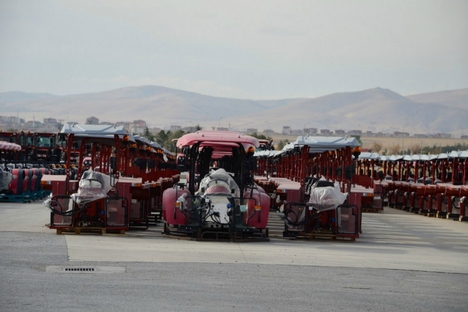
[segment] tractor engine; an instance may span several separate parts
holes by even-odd
[[[223,225],[226,225],[230,223],[230,214],[232,209],[236,204],[234,198],[239,198],[240,194],[239,187],[229,173],[221,168],[211,172],[203,178],[200,184],[199,191],[197,195],[201,197],[202,206],[200,207],[204,214],[203,218],[206,222]]]

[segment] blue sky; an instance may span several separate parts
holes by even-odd
[[[103,91],[128,86],[157,85],[215,96],[250,99],[276,99],[300,97],[315,97],[337,92],[357,91],[377,87],[387,88],[404,95],[468,87],[468,1],[439,0],[383,1],[320,1],[316,0],[302,1],[238,1],[82,0],[43,0],[39,1],[1,0],[0,5],[0,92],[17,91],[51,93],[61,95]]]

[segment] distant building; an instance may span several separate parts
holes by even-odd
[[[452,138],[452,134],[448,133],[438,133],[434,135],[436,136],[434,137],[439,138]]]
[[[346,134],[345,130],[344,130],[338,129],[340,130],[336,130],[334,131],[336,136],[345,136]]]
[[[283,126],[282,134],[291,134],[291,127],[289,126]]]
[[[144,133],[145,130],[147,126],[146,122],[143,120],[134,120],[130,125],[130,132],[140,134]]]
[[[409,133],[405,132],[395,131],[394,133],[393,131],[393,136],[398,137],[408,137],[410,136]]]
[[[414,134],[414,137],[417,138],[426,138],[429,136],[426,134]]]
[[[358,136],[362,135],[362,131],[360,130],[350,130],[349,132],[348,130],[348,135],[358,135]]]
[[[0,128],[4,130],[11,129],[17,129],[17,131],[20,127],[21,123],[24,123],[24,120],[14,116],[0,116]]]
[[[274,134],[274,130],[270,129],[265,129],[264,128],[263,133],[268,134]]]
[[[44,118],[43,121],[43,126],[45,129],[43,130],[54,132],[52,131],[57,131],[60,127],[61,129],[61,124],[54,118]]]
[[[246,133],[252,134],[257,133],[257,129],[255,128],[247,128],[246,131]]]
[[[144,128],[139,127],[133,124],[131,124],[129,132],[130,131],[131,133],[138,134],[143,134],[145,131],[146,127]]]
[[[304,128],[303,132],[304,134],[315,135],[318,133],[318,129],[316,128]]]
[[[195,126],[186,126],[188,127],[184,127],[183,126],[182,131],[189,133],[192,133],[197,131],[197,130]]]
[[[19,121],[17,117],[13,116],[0,116],[0,122],[3,123],[19,123]]]
[[[226,127],[217,127],[216,130],[221,131],[228,131],[230,130]]]
[[[130,132],[130,122],[119,121],[115,123],[116,128],[117,127],[119,127],[123,126],[126,130]]]
[[[24,130],[30,130],[35,131],[43,127],[43,124],[41,122],[37,121],[28,121],[24,123],[23,122],[22,126]]]
[[[44,118],[43,121],[44,124],[53,123],[57,123],[57,120],[54,118]]]
[[[132,123],[132,124],[142,128],[145,128],[147,126],[146,121],[142,120],[134,120]]]
[[[321,136],[322,135],[328,136],[332,134],[331,130],[327,129],[321,129],[320,132]]]

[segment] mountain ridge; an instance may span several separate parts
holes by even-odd
[[[445,106],[463,108],[468,108],[468,101],[460,102],[459,99],[462,98],[468,98],[468,88],[463,88],[465,89],[461,89],[442,91],[434,92],[419,94],[410,95],[406,96],[408,98],[414,101],[422,103],[440,103]]]
[[[20,112],[35,116],[36,120],[47,117],[71,121],[84,122],[87,117],[95,116],[102,121],[128,121],[143,119],[152,127],[166,128],[172,125],[190,126],[198,124],[206,128],[223,127],[241,131],[247,128],[257,128],[259,132],[269,128],[280,132],[283,126],[289,126],[294,129],[312,128],[336,130],[356,130],[380,132],[404,131],[414,133],[455,133],[463,131],[462,127],[468,116],[468,88],[449,91],[443,91],[404,96],[388,89],[378,87],[354,92],[340,92],[313,98],[297,98],[273,100],[256,100],[225,98],[217,97],[160,86],[147,85],[125,87],[107,91],[60,96],[46,93],[7,92],[0,93],[1,115]]]

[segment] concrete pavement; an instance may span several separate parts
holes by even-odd
[[[468,223],[462,223],[444,219],[429,218],[385,207],[384,213],[369,213],[363,215],[363,235],[354,242],[319,240],[290,240],[272,237],[270,242],[241,243],[219,242],[199,242],[161,237],[161,226],[152,227],[148,230],[133,230],[124,235],[86,235],[65,234],[69,261],[142,262],[207,263],[233,263],[256,264],[297,265],[407,270],[416,270],[432,272],[468,273],[466,258],[468,251]],[[44,233],[51,235],[56,235],[54,230],[49,229],[44,225],[49,222],[49,210],[40,202],[32,203],[0,203],[0,231]]]

